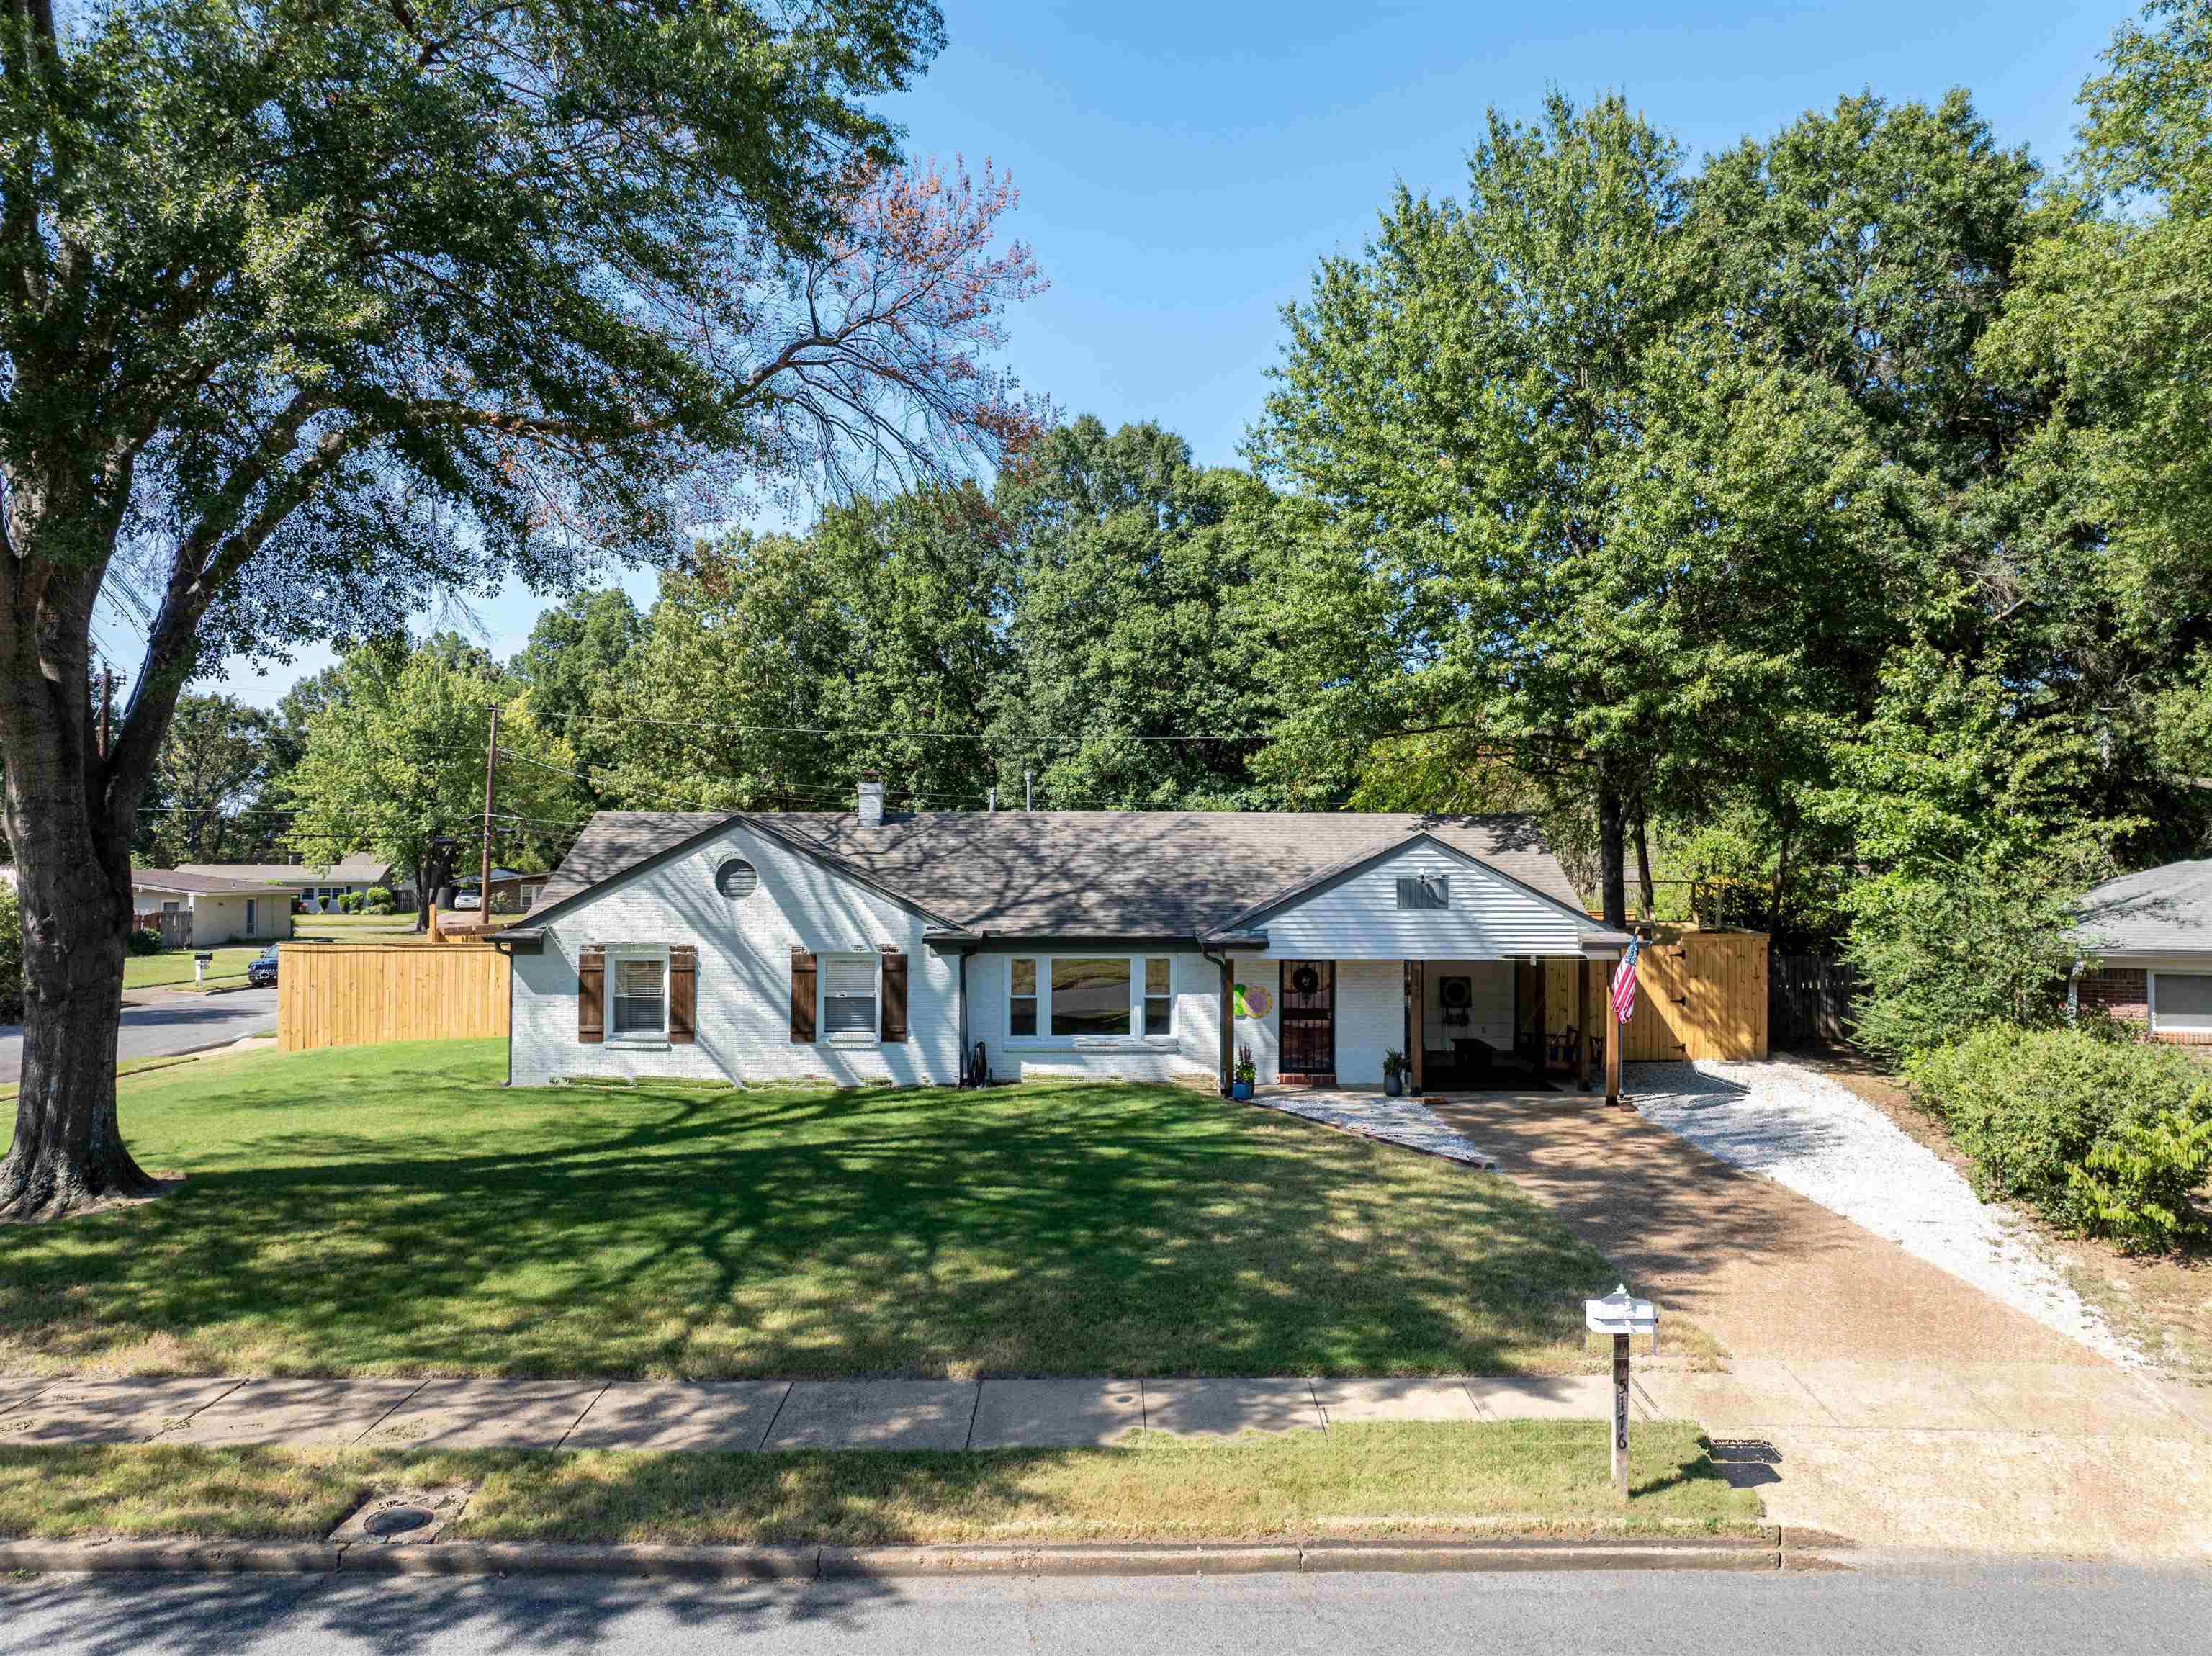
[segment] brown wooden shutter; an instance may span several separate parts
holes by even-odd
[[[603,1043],[605,1039],[604,998],[605,958],[604,948],[590,947],[580,950],[578,961],[578,1038],[580,1043]]]
[[[885,1043],[905,1042],[908,1039],[908,958],[903,953],[886,952],[882,958],[881,1040]]]
[[[668,1016],[669,1040],[672,1044],[694,1044],[696,1040],[696,948],[691,945],[672,945],[670,949]]]
[[[790,1039],[794,1043],[811,1043],[816,1040],[817,962],[815,955],[796,949],[792,951]]]

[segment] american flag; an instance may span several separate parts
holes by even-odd
[[[1637,962],[1640,949],[1640,939],[1632,939],[1613,977],[1610,992],[1610,1004],[1618,1024],[1625,1025],[1630,1022],[1634,1013],[1637,994]]]

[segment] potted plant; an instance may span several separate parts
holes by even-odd
[[[1232,1097],[1238,1101],[1249,1101],[1252,1096],[1256,1077],[1256,1066],[1249,1044],[1240,1046],[1232,1074]]]
[[[1389,1050],[1385,1052],[1382,1065],[1385,1092],[1389,1096],[1402,1096],[1407,1065],[1407,1055],[1396,1050]]]

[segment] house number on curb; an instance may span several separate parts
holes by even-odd
[[[1650,1301],[1632,1298],[1621,1284],[1610,1295],[1585,1301],[1586,1326],[1592,1331],[1613,1336],[1613,1404],[1610,1439],[1610,1470],[1616,1493],[1625,1502],[1628,1494],[1630,1354],[1632,1334],[1650,1333],[1656,1350],[1656,1311]]]

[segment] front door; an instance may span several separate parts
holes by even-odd
[[[1284,961],[1281,968],[1280,1039],[1279,1077],[1285,1083],[1334,1083],[1334,974],[1332,961]]]

